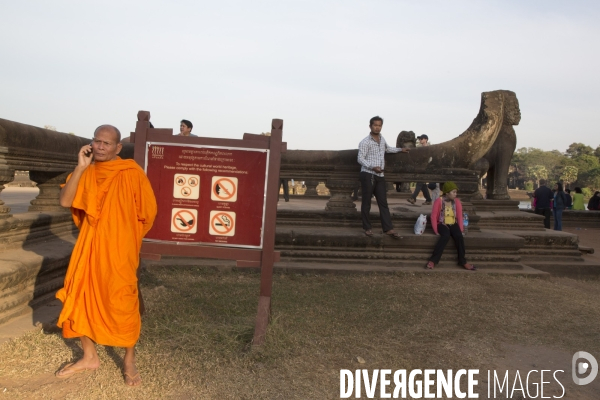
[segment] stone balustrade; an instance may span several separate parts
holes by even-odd
[[[15,174],[15,170],[29,171],[29,179],[36,183],[40,191],[38,197],[31,202],[30,211],[42,212],[53,211],[69,211],[60,206],[59,199],[60,184],[64,183],[69,173],[73,171],[77,163],[77,155],[82,146],[90,143],[90,139],[36,127],[7,120],[0,118],[0,196],[5,184],[13,181]],[[10,209],[0,198],[0,219],[4,219],[10,216]],[[121,154],[122,158],[133,158],[133,145],[125,144]]]

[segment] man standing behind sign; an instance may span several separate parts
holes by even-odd
[[[149,181],[141,168],[132,160],[123,160],[116,155],[121,151],[120,132],[114,126],[102,125],[96,129],[92,143],[82,147],[78,155],[78,164],[60,192],[60,204],[64,207],[70,207],[74,221],[80,231],[67,271],[63,288],[55,295],[64,303],[58,322],[65,338],[80,338],[84,353],[82,358],[74,363],[68,364],[56,373],[57,378],[65,378],[82,371],[97,369],[101,364],[94,343],[126,348],[123,370],[126,385],[137,386],[142,382],[135,364],[134,347],[139,337],[141,325],[138,297],[137,270],[142,239],[152,226],[157,210],[156,200]]]
[[[388,235],[396,239],[400,239],[400,235],[394,231],[387,202],[386,187],[384,176],[385,153],[409,152],[408,148],[399,148],[388,146],[384,138],[380,133],[382,128],[383,120],[380,116],[376,116],[370,119],[370,127],[371,131],[369,135],[359,143],[358,162],[361,166],[360,178],[362,191],[361,216],[364,230],[367,236],[373,236],[371,224],[369,216],[371,205],[371,198],[374,194],[380,211],[380,216],[383,232]]]
[[[191,133],[193,126],[193,125],[190,120],[183,119],[180,123],[180,132],[179,136],[184,136],[197,137],[197,135]]]

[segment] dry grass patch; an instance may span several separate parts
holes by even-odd
[[[412,369],[417,368],[490,368],[503,353],[502,345],[540,346],[572,352],[581,350],[600,355],[600,283],[558,279],[546,280],[472,274],[361,275],[355,276],[282,274],[274,277],[273,312],[266,345],[258,350],[250,350],[258,298],[259,275],[251,273],[221,272],[209,269],[154,269],[145,272],[142,277],[142,288],[146,304],[141,337],[136,351],[144,385],[139,388],[124,387],[120,371],[123,350],[99,347],[102,363],[100,370],[63,381],[56,381],[52,374],[63,363],[81,355],[76,341],[64,341],[59,334],[35,332],[0,346],[0,393],[6,387],[12,398],[58,398],[81,399],[99,398],[298,399],[339,398],[339,369],[368,368]],[[358,355],[367,362],[360,366],[352,359]]]

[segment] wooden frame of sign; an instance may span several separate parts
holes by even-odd
[[[160,260],[161,255],[168,255],[237,260],[237,267],[261,267],[260,290],[253,345],[260,345],[264,343],[271,307],[273,263],[279,261],[279,252],[274,251],[276,214],[280,182],[279,175],[282,151],[286,150],[286,143],[282,142],[282,119],[272,119],[271,136],[244,133],[243,140],[173,135],[173,129],[151,129],[149,111],[139,111],[135,132],[131,133],[130,142],[134,144],[134,159],[147,173],[155,191],[159,207],[157,218],[163,221],[162,225],[156,221],[153,228],[146,237],[154,235],[160,239],[143,239],[140,258]],[[214,148],[226,154],[233,154],[237,151],[261,152],[266,162],[264,166],[264,196],[249,192],[244,198],[244,204],[253,204],[263,211],[261,226],[255,227],[246,240],[227,229],[233,229],[211,213],[208,229],[204,226],[209,219],[206,215],[207,193],[214,196],[224,190],[223,198],[231,200],[232,187],[227,187],[231,181],[217,176],[212,176],[212,190],[216,190],[213,195],[210,191],[211,185],[204,184],[205,196],[194,190],[193,185],[201,186],[199,175],[183,175],[183,179],[192,179],[193,186],[181,188],[181,197],[171,182],[170,190],[166,184],[158,184],[154,178],[158,173],[149,174],[149,155],[155,158],[176,151],[187,155],[176,156],[190,161],[196,153],[199,159],[210,159],[215,152]],[[202,173],[204,181],[207,174],[223,175],[222,170],[212,170],[199,161],[191,173]],[[175,208],[185,203],[189,209],[173,208],[169,210],[161,209],[161,200],[166,197],[178,197]],[[213,201],[214,206],[230,207],[225,201],[221,202]],[[176,172],[168,171],[162,175],[172,172],[168,179],[178,179]],[[224,221],[232,223],[226,216],[235,216],[235,212],[225,213]],[[246,175],[238,175],[240,180],[250,179],[246,170]],[[167,218],[172,229],[164,229]],[[215,184],[215,178],[220,179],[222,188]],[[219,235],[214,229],[222,229],[224,237]],[[196,195],[195,201],[183,197]],[[177,232],[177,223],[184,232]],[[240,195],[244,192],[240,183]],[[257,242],[257,231],[261,238]],[[213,211],[222,216],[223,212]],[[225,166],[231,170],[235,166]],[[195,240],[194,237],[207,238]],[[165,164],[164,168],[173,168]],[[211,227],[213,231],[208,237]],[[214,243],[206,242],[214,239]],[[248,240],[248,244],[241,241]]]

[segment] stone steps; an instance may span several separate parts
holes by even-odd
[[[393,252],[389,251],[376,252],[372,251],[366,252],[348,251],[344,249],[333,249],[323,250],[316,248],[299,249],[277,248],[281,253],[281,257],[287,259],[317,259],[328,260],[325,262],[345,262],[348,260],[354,260],[361,262],[372,260],[395,260],[399,261],[408,260],[427,260],[432,252],[417,252],[406,249],[402,249]],[[467,256],[470,260],[474,260],[490,262],[521,262],[521,256],[517,254],[507,254],[495,252],[483,251],[467,251]],[[444,252],[443,258],[456,259],[457,252],[454,246],[448,245]]]
[[[570,261],[578,262],[583,261],[580,250],[568,250],[566,249],[562,250],[550,249],[542,247],[529,247],[518,250],[518,254],[520,255],[523,262],[530,261],[551,261],[553,260]]]
[[[526,265],[510,268],[490,267],[484,264],[477,264],[477,271],[469,271],[453,263],[446,263],[442,262],[432,270],[424,268],[424,264],[416,266],[388,266],[356,264],[358,265],[345,264],[323,263],[308,263],[288,261],[277,262],[274,268],[274,272],[299,273],[310,273],[321,274],[325,273],[348,274],[381,273],[443,273],[486,274],[509,275],[549,278],[550,274],[546,272],[534,269]]]
[[[56,290],[63,286],[65,272],[69,262],[72,249],[76,239],[72,234],[60,236],[46,236],[46,241],[36,240],[32,243],[27,243],[21,248],[0,252],[0,324],[22,314],[30,312],[32,308],[44,303],[53,297]]]
[[[540,277],[545,278],[550,277],[549,273],[534,269],[524,264],[516,263],[502,265],[502,263],[476,263],[477,271],[469,271],[457,265],[455,260],[448,261],[443,259],[432,271],[424,268],[427,261],[423,260],[410,264],[388,263],[380,261],[367,263],[363,261],[354,263],[350,262],[329,262],[320,258],[310,260],[283,260],[274,264],[274,273],[298,273],[325,274],[329,273],[342,274],[388,273],[465,273],[469,274],[478,273]],[[145,268],[178,267],[185,268],[196,267],[213,268],[229,270],[248,270],[259,271],[258,267],[236,267],[236,262],[232,260],[217,260],[176,257],[166,257],[158,261],[144,260]]]
[[[327,259],[315,257],[314,258],[288,257],[282,258],[282,263],[308,264],[306,263],[317,265],[333,264],[351,266],[361,265],[371,267],[413,267],[424,268],[428,260],[429,256],[416,259]],[[477,268],[492,269],[517,270],[523,269],[523,265],[517,262],[487,261],[481,261],[469,256],[468,259],[470,263],[475,264]],[[457,265],[456,254],[452,255],[448,255],[444,254],[441,261],[435,268],[462,268]]]
[[[415,235],[412,229],[395,229],[402,237],[398,240],[392,238],[373,228],[374,236],[368,238],[362,230],[345,227],[322,227],[318,230],[308,227],[276,226],[276,241],[275,245],[277,249],[329,248],[342,248],[360,251],[390,251],[394,252],[400,249],[411,249],[420,251],[431,252],[437,242],[438,238],[435,234],[426,232],[421,235]],[[464,238],[467,251],[474,250],[479,250],[511,252],[515,253],[524,246],[524,238],[502,232],[487,231],[475,232],[470,231]],[[450,242],[446,248],[455,247]]]
[[[560,276],[578,279],[599,279],[600,275],[600,263],[586,260],[579,262],[564,263],[559,261],[527,261],[526,265],[534,269],[550,273],[553,276]]]

